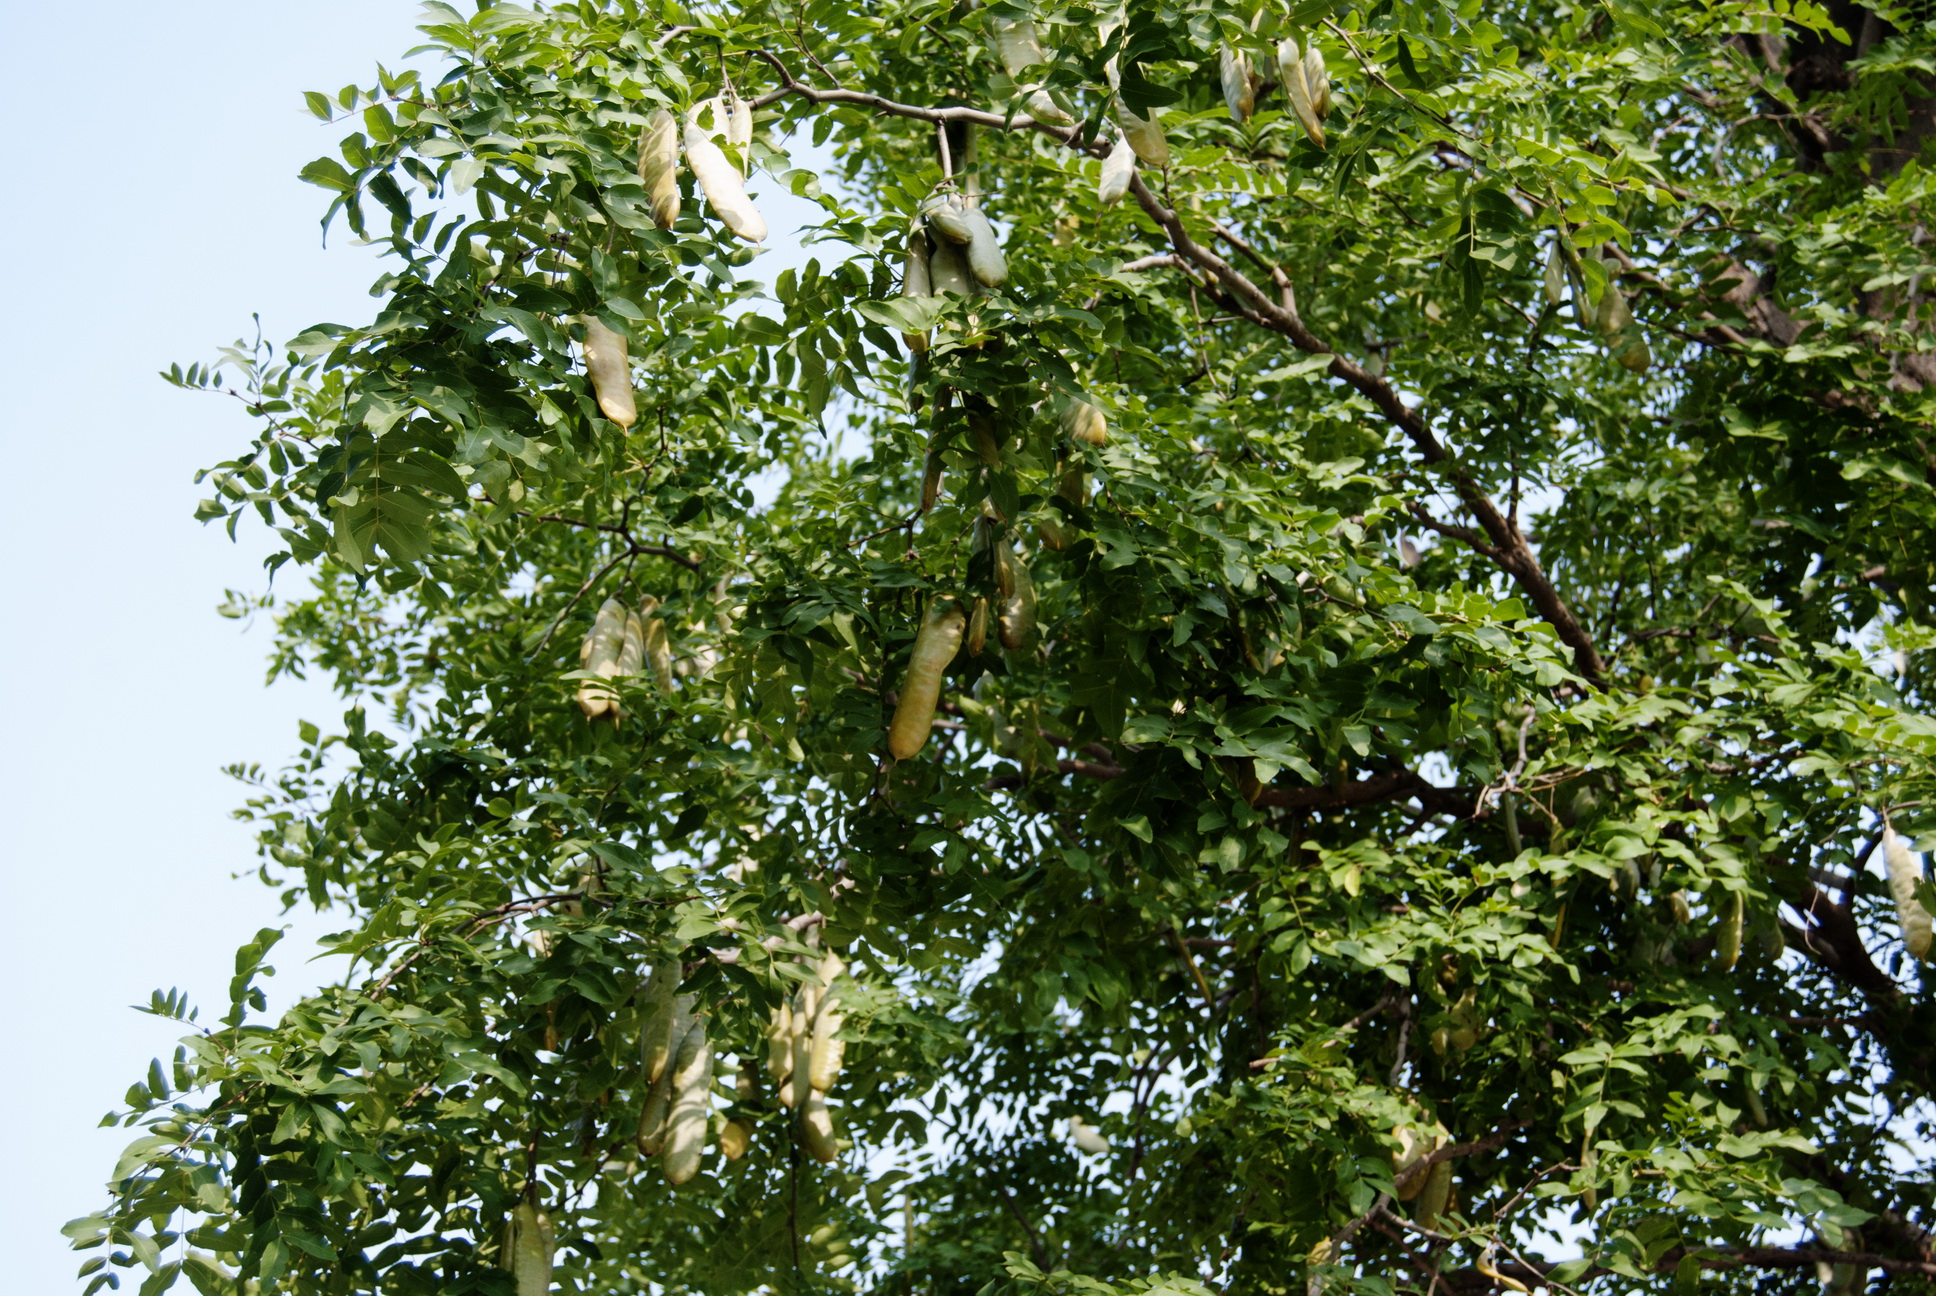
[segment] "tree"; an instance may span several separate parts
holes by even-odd
[[[1936,631],[1928,237],[1936,34],[1923,10],[1831,4],[1226,4],[753,4],[717,12],[587,1],[426,11],[440,78],[406,72],[308,101],[349,134],[304,172],[343,223],[391,252],[374,317],[172,373],[179,385],[241,394],[261,425],[200,514],[281,537],[278,672],[328,671],[352,709],[249,800],[267,882],[342,917],[349,973],[274,1021],[255,1016],[273,929],[242,948],[226,1012],[132,1090],[109,1208],[70,1227],[96,1289],[130,1268],[213,1292],[1168,1292],[1803,1289],[1920,1288],[1936,1274],[1927,1165],[1936,1029],[1923,961],[1935,899],[1912,848],[1936,835],[1936,727],[1923,707]],[[819,203],[836,254],[762,285],[743,165]],[[824,178],[788,156],[808,139],[839,160]],[[1548,1227],[1584,1248],[1555,1269]]]

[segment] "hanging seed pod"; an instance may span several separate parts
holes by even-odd
[[[981,461],[990,468],[999,468],[1002,462],[1001,437],[990,406],[984,399],[970,397],[965,402],[967,421],[971,441]],[[992,502],[984,500],[984,515],[992,515]]]
[[[995,551],[997,579],[1002,598],[1002,606],[998,621],[999,640],[1005,650],[1022,651],[1036,627],[1036,599],[1028,569],[1015,554],[1008,542],[1004,540],[997,544]]]
[[[1063,403],[1059,415],[1061,432],[1072,441],[1098,448],[1108,444],[1108,421],[1102,410],[1091,402],[1080,398],[1070,398]]]
[[[1072,1138],[1079,1150],[1090,1155],[1101,1156],[1108,1155],[1111,1150],[1111,1144],[1098,1128],[1087,1124],[1080,1116],[1070,1116],[1068,1123]]]
[[[845,1043],[837,1034],[844,1024],[845,1018],[833,1005],[833,1000],[824,1001],[815,1019],[812,1035],[809,1078],[811,1087],[824,1094],[829,1091],[843,1066]]]
[[[640,1154],[647,1158],[659,1156],[665,1147],[667,1126],[674,1095],[672,1067],[668,1065],[652,1083],[642,1106],[636,1138],[636,1145]]]
[[[1130,110],[1118,96],[1114,100],[1114,113],[1117,124],[1136,156],[1146,165],[1159,169],[1167,168],[1170,160],[1170,152],[1166,137],[1153,109],[1149,117],[1141,116]]]
[[[1556,234],[1544,268],[1543,281],[1544,298],[1550,306],[1557,307],[1565,300],[1566,269],[1561,248],[1562,234]]]
[[[978,205],[963,208],[964,221],[971,227],[971,237],[966,246],[967,259],[971,274],[980,283],[990,288],[1001,287],[1007,280],[1008,272],[1005,260],[996,232]]]
[[[752,1126],[747,1122],[736,1118],[728,1120],[722,1125],[718,1139],[720,1150],[728,1161],[736,1161],[744,1157],[749,1149],[752,1135]]]
[[[951,293],[961,297],[977,295],[978,288],[969,266],[967,251],[963,246],[944,238],[931,241],[929,267],[932,291],[937,295]]]
[[[820,1092],[810,1089],[802,1109],[798,1129],[801,1144],[809,1154],[822,1163],[831,1163],[837,1159],[838,1152],[831,1115]]]
[[[685,120],[684,136],[687,161],[714,212],[731,233],[749,242],[761,242],[767,237],[768,229],[765,221],[746,195],[741,174],[721,150],[710,132],[700,127],[696,111]]]
[[[664,1178],[675,1186],[689,1181],[697,1172],[703,1155],[710,1111],[712,1051],[708,1040],[705,1020],[702,1016],[692,1024],[681,1043],[670,1072],[673,1091],[672,1107],[667,1121],[663,1163]]]
[[[1226,45],[1220,49],[1219,68],[1221,86],[1228,110],[1233,120],[1240,124],[1247,123],[1254,111],[1255,103],[1249,59],[1245,53]]]
[[[1064,470],[1058,481],[1056,494],[1079,508],[1085,507],[1087,502],[1087,484],[1086,473],[1080,468],[1072,466]]]
[[[967,621],[954,599],[934,598],[915,640],[888,735],[889,753],[896,760],[906,760],[918,753],[927,742],[945,671],[959,650]]]
[[[616,677],[625,637],[627,610],[615,600],[607,599],[600,605],[592,630],[581,645],[580,656],[581,668],[608,680]],[[577,691],[577,703],[588,719],[595,719],[608,713],[616,719],[621,713],[616,696],[608,686],[595,681],[583,681]]]
[[[726,142],[738,150],[742,176],[750,173],[750,150],[754,132],[754,122],[752,106],[749,102],[735,94],[729,93],[729,104],[726,123]]]
[[[552,1224],[549,1215],[528,1198],[520,1201],[513,1211],[507,1224],[506,1267],[513,1273],[517,1296],[547,1296],[551,1289],[551,1276],[555,1242]]]
[[[1767,1128],[1769,1123],[1767,1111],[1760,1095],[1754,1086],[1752,1076],[1745,1076],[1742,1083],[1743,1096],[1752,1118],[1759,1128]]]
[[[1055,552],[1062,552],[1066,550],[1071,541],[1070,534],[1063,524],[1059,515],[1052,506],[1045,506],[1037,513],[1036,528],[1038,537],[1045,548]]]
[[[767,1041],[766,1070],[780,1088],[783,1099],[789,1092],[786,1082],[792,1072],[792,1043],[793,1035],[792,1012],[790,1004],[784,1001],[772,1010],[766,1037]]]
[[[1452,1166],[1449,1159],[1434,1163],[1423,1177],[1424,1182],[1413,1210],[1413,1219],[1421,1227],[1434,1230],[1439,1219],[1449,1204],[1453,1182]]]
[[[645,630],[644,622],[636,612],[628,611],[624,636],[616,664],[615,678],[632,678],[638,675],[644,660]]]
[[[672,1035],[676,1010],[677,986],[683,974],[682,964],[676,959],[654,966],[646,983],[641,1041],[641,1062],[647,1081],[656,1081],[665,1070],[677,1042]]]
[[[663,691],[671,693],[673,684],[673,665],[667,627],[664,618],[649,615],[657,605],[657,599],[646,599],[647,618],[642,622],[644,658],[650,665]]]
[[[782,1086],[782,1101],[787,1106],[800,1109],[807,1101],[811,1088],[813,1025],[819,1010],[819,992],[813,987],[802,985],[796,993],[792,1023],[792,1036],[790,1041],[792,1052],[791,1072],[788,1082]]]
[[[989,616],[989,601],[984,597],[976,597],[967,630],[965,647],[969,657],[979,657],[985,648]]]
[[[1277,51],[1280,76],[1292,105],[1294,114],[1309,138],[1320,148],[1325,147],[1325,136],[1316,111],[1307,77],[1304,53],[1296,39],[1287,37],[1280,43]]]
[[[1059,125],[1071,125],[1075,120],[1054,101],[1047,92],[1039,87],[1039,82],[1022,84],[1022,76],[1028,67],[1047,63],[1038,41],[1033,20],[1009,20],[991,15],[987,20],[986,29],[997,54],[1009,76],[1027,96],[1026,104],[1030,115],[1037,119]]]
[[[582,317],[585,333],[583,348],[584,360],[600,410],[609,420],[628,430],[637,420],[636,400],[631,384],[627,343],[624,336],[613,331],[595,316],[589,314]]]
[[[1102,206],[1111,206],[1120,201],[1127,191],[1136,166],[1136,154],[1126,136],[1120,136],[1102,163],[1097,197]]]
[[[1314,45],[1306,48],[1303,68],[1306,84],[1314,114],[1321,123],[1328,115],[1331,104],[1330,80],[1327,66],[1321,51]]]
[[[681,210],[681,198],[678,180],[678,123],[671,113],[662,108],[654,112],[640,137],[638,150],[637,173],[647,193],[655,225],[662,230],[671,230]]]
[[[924,228],[918,223],[911,227],[908,234],[902,288],[902,295],[913,300],[931,297],[933,290],[929,266],[928,237]],[[903,332],[903,339],[911,352],[925,352],[929,344],[928,333],[922,332]]]
[[[1685,891],[1678,891],[1671,894],[1669,898],[1670,906],[1675,923],[1679,925],[1686,925],[1692,921],[1691,909]]]
[[[1722,901],[1721,914],[1717,935],[1716,956],[1723,970],[1732,970],[1738,961],[1741,952],[1745,923],[1745,900],[1740,892],[1732,892]]]
[[[929,198],[919,210],[929,228],[948,242],[965,246],[971,243],[975,235],[975,228],[967,214],[973,209],[956,194],[936,194]]]
[[[1885,825],[1884,851],[1890,889],[1896,904],[1903,942],[1910,955],[1918,960],[1927,960],[1932,941],[1932,918],[1916,898],[1917,887],[1924,877],[1921,863],[1890,825]]]

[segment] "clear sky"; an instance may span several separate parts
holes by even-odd
[[[328,198],[295,174],[348,130],[320,125],[304,108],[300,91],[374,82],[373,65],[415,45],[413,0],[191,0],[63,5],[0,0],[0,109],[8,122],[5,307],[0,313],[0,441],[6,484],[0,516],[0,602],[9,629],[0,639],[0,852],[9,939],[0,943],[0,1108],[13,1118],[0,1197],[8,1293],[78,1292],[60,1224],[102,1205],[104,1180],[130,1131],[95,1127],[154,1058],[171,1056],[179,1027],[129,1010],[156,988],[182,987],[210,1020],[220,1015],[234,948],[261,926],[294,923],[268,987],[281,1003],[316,980],[310,941],[331,924],[306,915],[280,916],[275,895],[244,874],[254,863],[247,830],[228,816],[247,793],[220,770],[235,761],[275,768],[296,749],[299,718],[330,725],[344,708],[318,681],[263,688],[269,632],[217,617],[225,588],[260,589],[263,536],[244,527],[240,545],[193,521],[194,472],[245,447],[250,424],[235,401],[168,388],[156,371],[203,358],[252,329],[251,312],[278,341],[317,321],[367,318],[377,262],[338,225],[325,252],[317,223]],[[761,273],[805,260],[791,234],[806,207],[755,190],[777,235]]]

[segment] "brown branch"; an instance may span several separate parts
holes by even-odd
[[[1452,814],[1462,818],[1470,818],[1473,793],[1466,789],[1438,787],[1411,770],[1391,770],[1338,788],[1330,786],[1290,788],[1268,787],[1261,792],[1254,804],[1258,807],[1286,809],[1341,809],[1395,798],[1414,797],[1429,813]]]

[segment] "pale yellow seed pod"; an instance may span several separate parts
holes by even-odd
[[[668,1182],[677,1185],[687,1182],[697,1173],[704,1152],[705,1136],[710,1117],[712,1053],[703,1017],[693,1023],[681,1044],[671,1072],[674,1093],[663,1155],[663,1171]]]
[[[667,1066],[652,1083],[642,1106],[635,1144],[644,1157],[658,1157],[664,1149],[668,1122],[674,1095],[671,1066]]]
[[[1544,268],[1543,287],[1544,298],[1549,305],[1557,307],[1565,300],[1565,267],[1560,241],[1562,236],[1556,235]]]
[[[1127,191],[1136,166],[1136,155],[1126,136],[1120,136],[1103,162],[1098,189],[1098,200],[1104,206],[1114,205],[1122,199]]]
[[[1325,146],[1325,136],[1314,105],[1310,86],[1307,77],[1304,51],[1295,38],[1285,38],[1278,46],[1279,71],[1296,118],[1311,140],[1321,148]]]
[[[813,1024],[818,1014],[819,998],[813,987],[803,985],[796,992],[792,1022],[791,1048],[792,1052],[791,1074],[787,1083],[782,1086],[782,1101],[786,1106],[798,1108],[805,1104],[811,1087]]]
[[[594,315],[584,315],[585,340],[583,346],[584,361],[600,410],[611,421],[628,430],[637,420],[636,400],[631,384],[628,349],[625,337],[613,331]]]
[[[1080,399],[1070,399],[1062,406],[1059,416],[1060,429],[1070,440],[1094,447],[1100,447],[1108,444],[1108,420],[1103,411],[1091,402]]]
[[[644,1011],[641,1035],[641,1062],[648,1081],[656,1081],[666,1069],[677,1043],[672,1037],[678,984],[683,974],[682,964],[676,959],[657,964],[651,971],[645,988]]]
[[[726,135],[727,142],[739,150],[742,174],[750,173],[751,158],[750,149],[754,132],[754,122],[752,106],[748,101],[733,94],[728,112]]]
[[[1442,1160],[1433,1164],[1423,1177],[1424,1183],[1413,1209],[1413,1219],[1421,1228],[1436,1229],[1439,1220],[1449,1204],[1453,1185],[1452,1166],[1450,1160]]]
[[[911,299],[929,298],[933,293],[927,235],[923,226],[917,223],[909,230],[904,265],[902,295]],[[928,350],[929,338],[926,331],[918,332],[904,332],[902,336],[910,351],[918,353]]]
[[[663,618],[653,616],[643,622],[643,653],[663,691],[670,693],[673,685],[673,664],[667,627]]]
[[[1671,911],[1675,922],[1680,925],[1685,925],[1691,922],[1692,918],[1691,908],[1689,904],[1684,891],[1678,891],[1671,894],[1669,898]]]
[[[551,1289],[551,1276],[555,1242],[552,1224],[548,1214],[527,1198],[520,1201],[512,1213],[507,1229],[509,1246],[507,1250],[518,1296],[547,1296]]]
[[[645,624],[637,612],[628,611],[624,638],[617,662],[616,678],[632,678],[638,675],[644,661]]]
[[[592,630],[581,647],[580,658],[582,668],[608,680],[617,676],[620,656],[624,646],[628,610],[615,600],[607,599],[600,605]],[[583,681],[577,692],[577,702],[586,716],[594,719],[606,714],[620,715],[618,700],[610,688],[596,681]]]
[[[1170,149],[1155,110],[1147,117],[1136,114],[1118,96],[1114,101],[1114,113],[1118,126],[1138,158],[1146,165],[1159,169],[1167,168],[1170,160]]]
[[[949,242],[964,246],[970,244],[976,234],[968,213],[974,209],[956,194],[936,194],[923,204],[921,212],[929,228]]]
[[[1248,122],[1254,112],[1255,102],[1248,56],[1244,53],[1227,45],[1220,48],[1219,69],[1221,87],[1231,118],[1240,124]]]
[[[991,288],[1003,286],[1008,276],[1006,263],[998,238],[992,225],[978,206],[967,206],[963,214],[972,232],[966,251],[970,272],[979,283]]]
[[[1732,970],[1738,961],[1741,952],[1745,923],[1745,899],[1739,892],[1733,892],[1723,899],[1717,935],[1716,957],[1724,970]]]
[[[938,295],[950,293],[960,296],[972,296],[978,293],[977,283],[970,269],[966,248],[944,238],[932,243],[929,263],[932,291]]]
[[[1303,71],[1314,114],[1320,122],[1329,115],[1331,100],[1329,73],[1322,52],[1314,45],[1305,50]]]
[[[746,195],[741,174],[722,151],[710,133],[701,127],[696,113],[688,117],[683,131],[687,160],[710,206],[730,232],[749,242],[761,242],[767,237],[768,229],[765,221]]]
[[[1008,542],[1004,539],[996,547],[996,572],[1002,599],[998,622],[998,637],[1003,648],[1012,652],[1022,650],[1027,644],[1036,626],[1036,600],[1030,573]]]
[[[749,1123],[738,1119],[732,1119],[725,1122],[720,1130],[719,1141],[720,1150],[728,1161],[736,1161],[744,1157],[749,1149],[752,1135],[752,1128]]]
[[[809,1078],[811,1087],[823,1093],[829,1092],[840,1071],[844,1060],[845,1041],[837,1037],[844,1024],[846,1016],[837,1010],[834,999],[829,995],[823,1002],[815,1018],[811,1040]]]
[[[837,1159],[838,1152],[831,1115],[820,1092],[810,1089],[802,1108],[799,1125],[800,1141],[807,1152],[822,1163],[831,1163]]]
[[[1890,826],[1885,826],[1884,850],[1890,890],[1896,904],[1903,942],[1910,955],[1919,960],[1927,960],[1932,940],[1932,918],[1916,897],[1916,890],[1923,877],[1922,863]]]
[[[1071,1116],[1068,1123],[1072,1139],[1082,1152],[1096,1156],[1107,1156],[1111,1150],[1111,1145],[1107,1137],[1097,1128],[1089,1125],[1080,1116]]]
[[[906,760],[917,754],[927,742],[947,666],[953,661],[961,646],[967,620],[954,599],[937,598],[932,601],[922,627],[917,634],[888,735],[888,749],[894,760]]]
[[[766,1069],[779,1086],[783,1101],[790,1092],[786,1082],[792,1071],[792,1012],[790,1004],[783,1002],[772,1011],[767,1034],[767,1048]]]
[[[662,108],[654,112],[640,138],[637,169],[639,177],[646,190],[655,225],[662,230],[670,230],[680,214],[681,199],[678,181],[678,123],[671,113]]]

